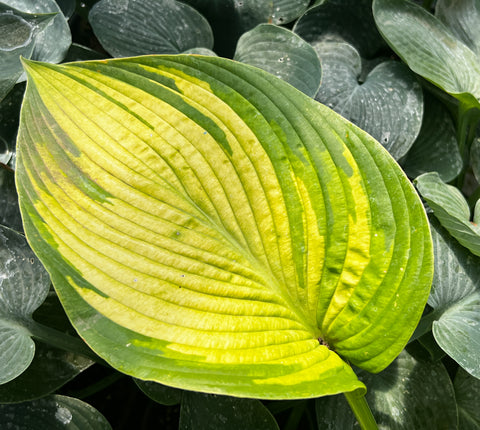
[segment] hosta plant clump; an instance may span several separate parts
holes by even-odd
[[[463,387],[479,378],[476,344],[478,315],[475,270],[477,263],[477,161],[476,123],[479,117],[473,76],[458,75],[461,92],[417,64],[436,62],[446,48],[472,62],[476,45],[457,30],[465,16],[477,13],[466,0],[455,13],[441,0],[431,9],[403,0],[296,2],[207,2],[167,0],[81,3],[59,2],[44,12],[25,0],[2,6],[14,20],[40,24],[32,34],[32,50],[19,49],[2,86],[0,142],[6,142],[1,166],[2,236],[0,291],[3,356],[8,364],[0,368],[0,409],[11,418],[11,425],[31,426],[42,421],[91,428],[114,428],[132,418],[130,408],[148,401],[141,428],[165,427],[169,421],[180,429],[241,427],[250,429],[337,428],[459,428],[479,425]],[[48,23],[59,15],[67,23],[74,41],[67,52],[49,57]],[[408,22],[413,36],[427,41],[421,52],[405,35]]]

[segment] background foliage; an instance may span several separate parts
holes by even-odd
[[[0,361],[0,414],[19,428],[115,428],[226,428],[233,426],[255,429],[354,428],[354,419],[343,397],[327,397],[314,400],[265,402],[192,393],[134,380],[109,368],[85,347],[67,320],[42,268],[24,240],[14,181],[16,132],[25,83],[19,56],[55,63],[89,59],[160,53],[196,53],[229,57],[261,68],[285,80],[363,128],[385,146],[416,185],[429,211],[436,259],[433,288],[423,317],[408,346],[393,364],[377,375],[358,373],[369,389],[367,397],[380,428],[394,429],[480,429],[480,245],[480,185],[480,142],[477,125],[480,114],[480,4],[479,0],[409,2],[401,0],[329,0],[308,1],[142,0],[81,1],[65,0],[4,0],[0,5]]]

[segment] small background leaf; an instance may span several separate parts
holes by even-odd
[[[20,11],[8,4],[0,3],[0,61],[2,65],[0,72],[0,78],[2,81],[2,88],[1,99],[12,85],[11,79],[17,79],[22,74],[23,70],[19,57],[30,58],[33,54],[38,35],[44,30],[51,21],[55,19],[55,15],[51,14],[33,14]],[[10,2],[16,5],[17,2]]]
[[[58,63],[62,61],[71,43],[71,35],[68,23],[60,8],[54,0],[2,0],[3,3],[13,7],[21,11],[33,14],[40,14],[57,13],[51,23],[36,36],[34,49],[32,55],[27,57],[34,60],[54,63]]]
[[[28,332],[23,326],[25,320],[30,320],[32,314],[44,301],[48,292],[50,284],[49,276],[37,258],[30,249],[24,237],[18,233],[0,225],[0,383],[5,383],[13,379],[24,371],[29,365],[34,357],[35,345]]]
[[[364,81],[359,81],[362,74],[362,59],[353,46],[342,42],[314,43],[314,47],[321,59],[323,76],[320,88],[315,98],[354,123],[377,139],[391,154],[395,159],[399,159],[406,154],[419,134],[422,122],[423,110],[423,93],[420,85],[407,67],[399,62],[389,61],[378,64],[368,74],[364,74]]]
[[[177,54],[192,48],[203,47],[211,49],[213,45],[213,37],[211,29],[206,19],[198,12],[188,5],[172,0],[101,0],[90,10],[89,19],[95,34],[105,50],[115,57],[121,57],[148,54]]]
[[[53,430],[64,430],[68,429],[83,430],[112,430],[106,419],[95,409],[86,403],[74,398],[58,395],[54,395],[29,402],[13,404],[0,404],[0,414],[2,417],[2,424],[7,429],[38,430],[39,428]]]
[[[480,227],[473,224],[470,220],[471,216],[469,206],[462,194],[456,187],[445,184],[440,178],[437,172],[432,172],[421,175],[415,179],[415,183],[421,195],[426,201],[443,227],[447,229],[451,235],[474,254],[480,256]]]
[[[421,130],[411,149],[402,163],[405,171],[412,179],[424,173],[436,171],[443,182],[449,182],[459,175],[463,166],[462,158],[458,148],[454,123],[448,111],[442,103],[432,96],[429,92],[425,92],[425,108]]]
[[[263,69],[288,82],[312,98],[317,93],[322,75],[320,60],[313,47],[291,31],[275,25],[262,24],[242,35],[238,42],[234,59]]]
[[[216,430],[221,428],[225,428],[252,430],[278,430],[279,428],[274,418],[269,411],[259,400],[238,398],[205,394],[192,392],[184,392],[182,399],[180,418],[179,430],[194,430],[198,429],[207,430]]]

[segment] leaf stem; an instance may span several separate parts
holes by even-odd
[[[33,320],[25,320],[21,323],[28,331],[33,338],[54,347],[70,352],[82,355],[100,364],[108,366],[106,362],[99,357],[80,339],[39,323]]]
[[[359,393],[358,391],[350,392],[344,394],[348,402],[350,407],[354,414],[362,430],[378,430],[378,427],[374,417],[364,395]]]

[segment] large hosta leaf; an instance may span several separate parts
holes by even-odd
[[[22,110],[17,165],[17,181],[26,234],[48,270],[73,325],[92,348],[115,367],[138,378],[192,390],[262,398],[312,397],[363,388],[344,358],[368,371],[379,371],[388,365],[405,345],[419,319],[429,291],[432,272],[430,232],[422,204],[399,167],[378,142],[346,120],[279,79],[257,68],[221,58],[182,55],[143,57],[56,65],[28,62],[29,83]]]

